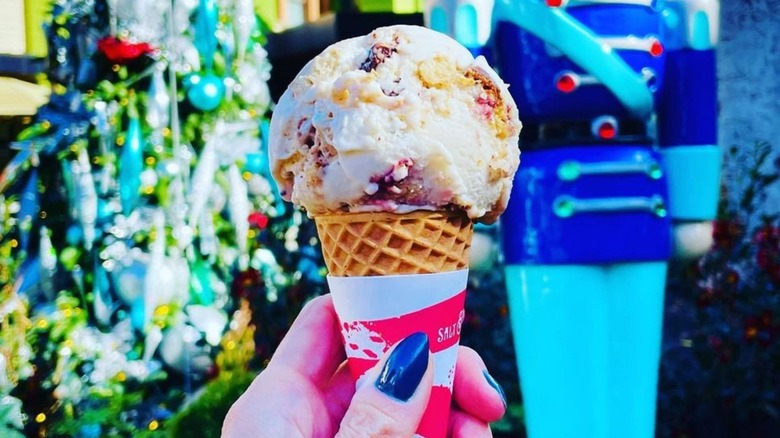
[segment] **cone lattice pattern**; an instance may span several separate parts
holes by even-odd
[[[434,212],[416,212],[408,214],[370,213],[319,216],[315,218],[325,260],[331,276],[369,276],[434,273],[464,269],[468,267],[468,254],[473,230],[471,221],[464,215],[449,214]]]

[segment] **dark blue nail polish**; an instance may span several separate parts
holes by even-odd
[[[415,392],[421,381],[428,366],[429,343],[426,334],[419,332],[411,335],[400,342],[391,354],[381,371],[375,385],[382,393],[401,401],[408,401]]]
[[[483,374],[485,378],[489,384],[500,396],[505,408],[507,406],[507,402],[505,393],[503,389],[499,383],[489,374],[487,370],[483,370]]]

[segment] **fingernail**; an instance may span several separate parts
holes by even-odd
[[[500,396],[505,408],[507,406],[507,402],[505,393],[503,389],[499,383],[491,376],[487,370],[483,370],[483,374],[485,378],[489,384]]]
[[[423,377],[428,366],[429,343],[426,334],[419,332],[411,335],[400,342],[391,354],[380,373],[375,385],[383,393],[398,400],[406,402],[413,396]]]

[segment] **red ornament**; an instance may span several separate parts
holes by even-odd
[[[664,48],[661,42],[656,39],[654,39],[651,43],[649,51],[652,56],[654,57],[658,57],[662,55],[664,51]]]
[[[565,93],[570,93],[579,87],[579,82],[573,74],[569,73],[562,73],[557,79],[556,83],[556,87],[560,92]]]
[[[616,128],[613,123],[603,122],[598,128],[598,136],[603,139],[607,140],[612,139],[616,136],[617,132]]]
[[[115,63],[123,64],[155,51],[153,47],[147,43],[131,43],[112,36],[102,38],[98,42],[98,50],[105,55],[108,60]]]
[[[561,7],[563,3],[563,0],[546,0],[546,4],[550,7]]]
[[[248,222],[253,226],[260,229],[263,229],[267,227],[269,220],[267,216],[260,212],[252,212],[248,217]]]

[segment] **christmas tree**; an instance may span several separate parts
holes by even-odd
[[[51,99],[13,146],[18,151],[0,178],[0,436],[144,436],[164,433],[215,436],[224,412],[269,357],[304,302],[325,290],[315,228],[301,212],[283,204],[271,178],[264,147],[271,103],[267,85],[270,69],[263,46],[265,28],[257,17],[252,0],[57,0],[53,5],[48,33]],[[204,420],[200,408],[213,413]]]

